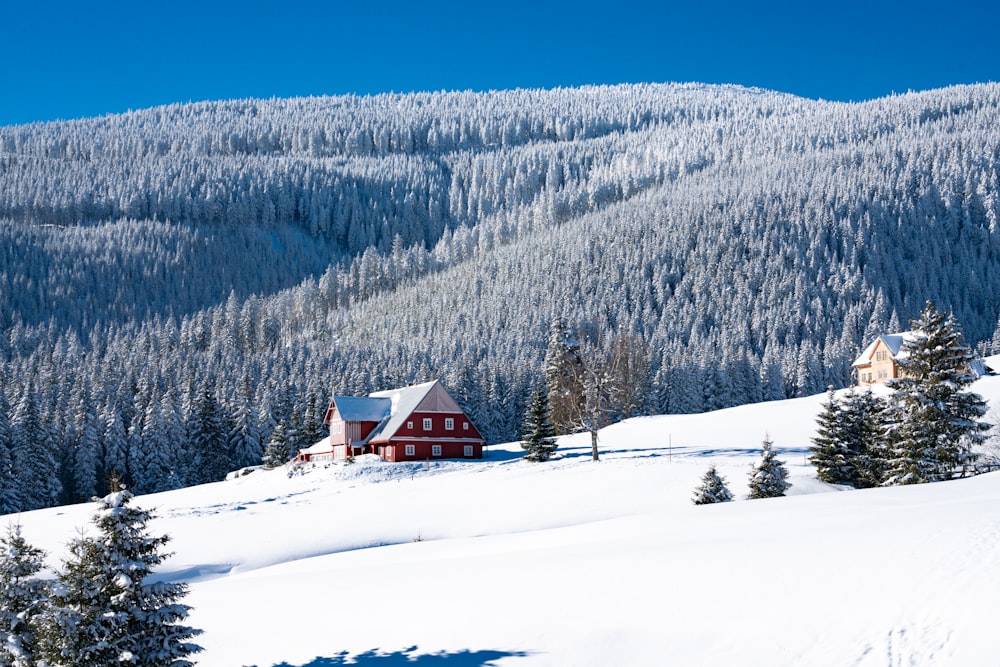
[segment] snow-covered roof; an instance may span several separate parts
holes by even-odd
[[[376,427],[365,441],[370,441],[376,438],[387,438],[392,436],[405,422],[436,386],[440,387],[440,383],[437,380],[408,387],[371,393],[369,397],[375,399],[388,399],[391,403],[391,410],[384,422]]]
[[[415,411],[459,413],[463,412],[439,382],[436,380],[422,384],[372,393],[367,397],[335,396],[332,403],[337,409],[342,421],[379,422],[363,441],[353,443],[358,446],[376,439],[383,440],[392,437]]]
[[[310,454],[325,453],[332,451],[329,437],[326,437],[321,440],[306,448],[300,449],[300,453],[306,453]]]
[[[346,422],[380,422],[389,415],[391,408],[391,401],[386,398],[369,397],[335,396],[333,402],[342,420]]]
[[[906,331],[892,334],[884,334],[879,336],[867,346],[863,352],[856,358],[852,365],[857,366],[866,365],[870,363],[876,347],[880,341],[887,347],[893,358],[897,359],[905,357],[906,353],[900,354],[904,342],[911,340],[915,337],[915,332],[911,331]]]

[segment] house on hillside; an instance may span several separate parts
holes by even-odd
[[[901,376],[901,371],[898,364],[899,360],[905,359],[907,353],[903,348],[903,344],[914,337],[914,332],[908,331],[898,333],[880,335],[856,358],[852,365],[856,371],[858,387],[868,387],[872,385],[885,383],[890,380]],[[978,376],[993,374],[993,370],[986,365],[982,359],[976,359],[971,364],[971,371]]]
[[[437,459],[480,459],[483,455],[484,440],[469,418],[437,380],[423,384],[373,393],[366,397],[334,396],[323,421],[330,426],[330,438],[299,452],[296,461],[342,460],[362,454],[376,454],[383,459],[391,462]]]

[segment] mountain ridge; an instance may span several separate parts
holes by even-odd
[[[87,132],[87,122],[0,128],[0,349],[7,369],[0,385],[13,407],[34,392],[48,415],[65,488],[71,488],[81,429],[93,420],[98,460],[123,461],[129,475],[142,476],[141,451],[164,426],[143,426],[151,405],[182,425],[189,423],[200,387],[209,386],[227,420],[244,421],[255,410],[258,449],[279,422],[304,424],[307,410],[335,392],[358,394],[441,377],[492,442],[516,439],[528,392],[538,382],[551,318],[563,317],[599,349],[624,333],[637,335],[648,353],[652,378],[647,412],[692,412],[819,392],[849,382],[851,360],[872,335],[903,323],[929,299],[954,312],[972,345],[991,338],[1000,308],[1000,241],[997,237],[1000,85],[984,83],[853,103],[816,102],[783,94],[728,87],[669,85],[284,100],[181,105],[95,120],[105,134]],[[124,431],[121,457],[110,456],[108,416],[117,411]],[[63,414],[70,404],[83,404],[82,416]],[[173,470],[190,466],[179,448]],[[165,109],[181,120],[169,126]]]

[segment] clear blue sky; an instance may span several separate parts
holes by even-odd
[[[239,98],[426,90],[493,89],[632,82],[691,81],[759,86],[814,98],[858,100],[952,84],[1000,80],[1000,2],[982,0],[930,4],[923,0],[899,1],[775,2],[649,1],[558,2],[512,0],[448,2],[361,0],[323,2],[252,0],[224,4],[210,0],[118,1],[0,0],[0,125],[105,114],[175,102]]]

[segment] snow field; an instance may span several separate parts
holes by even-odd
[[[591,463],[587,434],[562,438],[557,460],[537,465],[520,460],[517,444],[494,447],[483,462],[388,465],[363,456],[356,464],[309,468],[289,477],[286,470],[260,471],[225,482],[137,498],[138,506],[158,509],[152,529],[173,537],[162,577],[190,581],[191,625],[204,629],[199,665],[316,666],[343,664],[489,665],[995,665],[993,630],[1000,580],[1000,473],[933,485],[828,493],[840,489],[818,482],[804,458],[824,395],[708,413],[633,419],[601,431],[601,462]],[[94,507],[84,505],[22,514],[25,538],[49,551],[55,565],[76,528],[87,524]],[[790,498],[746,501],[746,478],[766,432],[790,471]],[[738,500],[730,504],[696,507],[689,500],[703,473],[714,462]],[[1000,396],[1000,378],[988,378],[972,387],[994,403]]]

